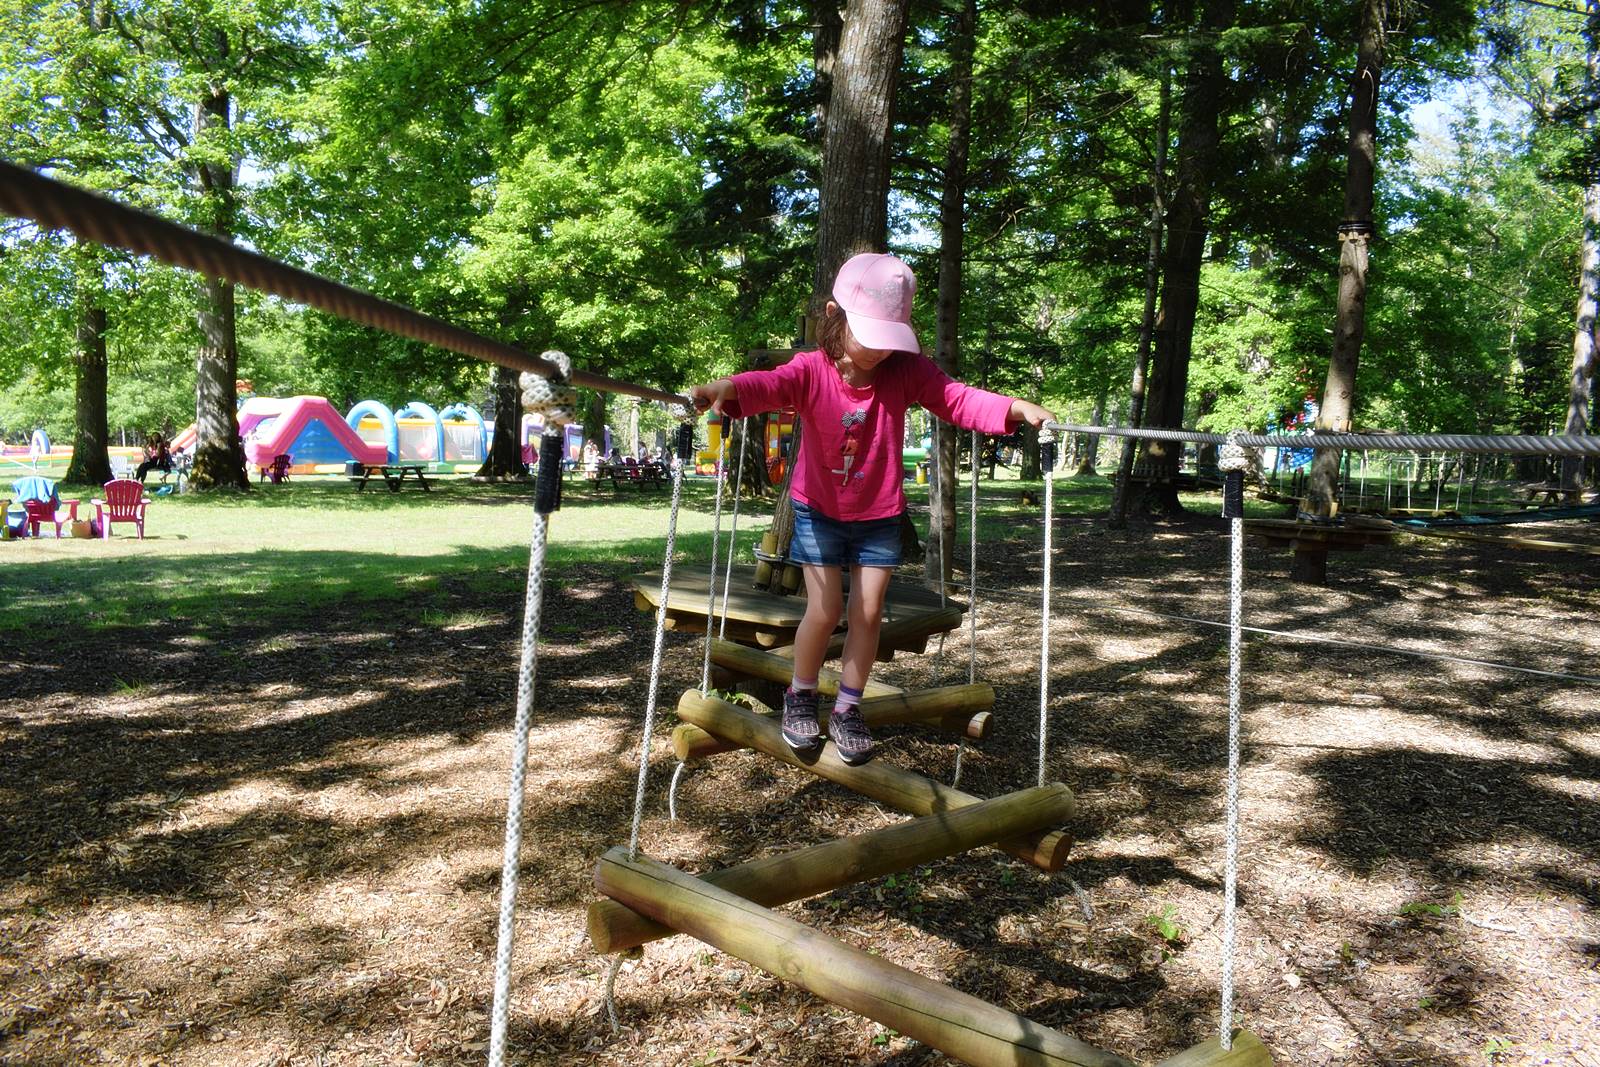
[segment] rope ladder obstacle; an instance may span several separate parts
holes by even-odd
[[[588,934],[603,953],[631,952],[652,940],[684,933],[977,1067],[1063,1065],[1133,1067],[1133,1063],[842,943],[771,911],[771,907],[989,845],[1051,873],[1067,860],[1075,801],[1067,785],[1046,781],[1054,441],[1045,441],[1045,537],[1041,640],[1039,785],[986,800],[882,762],[848,766],[828,746],[801,757],[783,742],[776,718],[724,701],[707,691],[710,663],[754,677],[787,677],[791,667],[783,655],[712,639],[709,616],[702,688],[681,695],[673,748],[683,762],[741,748],[753,749],[913,816],[899,824],[694,877],[643,856],[639,846],[684,469],[693,454],[693,426],[686,414],[679,430],[652,663],[630,840],[601,856],[593,877],[604,898],[589,909]],[[532,718],[549,517],[560,504],[560,426],[572,418],[575,384],[682,406],[682,396],[573,370],[562,353],[530,354],[0,160],[0,211],[323,309],[348,319],[521,371],[525,406],[546,416],[536,487],[512,749],[488,1062],[501,1067],[506,1055],[528,741]],[[1224,515],[1230,528],[1229,731],[1221,1019],[1218,1034],[1157,1067],[1252,1067],[1273,1062],[1259,1039],[1233,1027],[1233,946],[1238,852],[1242,563],[1242,447],[1272,447],[1600,455],[1600,436],[1387,435],[1228,435],[1051,424],[1045,430],[1223,445]],[[994,690],[977,682],[973,667],[967,685],[908,692],[876,682],[862,708],[877,723],[927,722],[968,742],[990,732]],[[712,560],[707,609],[715,602],[716,558]],[[825,674],[822,689],[837,688],[838,677]]]

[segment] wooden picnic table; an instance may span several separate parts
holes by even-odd
[[[358,492],[364,490],[370,478],[376,474],[381,476],[391,492],[399,492],[402,485],[408,475],[412,476],[425,491],[431,492],[431,487],[424,475],[425,467],[421,465],[393,464],[363,465],[360,477],[351,476]]]

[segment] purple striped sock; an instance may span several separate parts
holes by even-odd
[[[859,704],[863,694],[863,690],[840,685],[835,703],[835,710]]]

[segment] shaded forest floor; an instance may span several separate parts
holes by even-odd
[[[0,712],[0,1064],[480,1064],[486,1042],[520,603],[514,561],[468,557],[438,563],[439,587],[425,614],[376,610],[367,599],[285,603],[201,629],[181,620],[119,631],[6,631]],[[1600,703],[1594,683],[1256,635],[1247,642],[1238,1006],[1281,1064],[1600,1064]],[[1064,873],[1049,877],[988,849],[784,909],[831,934],[1093,1043],[1144,1060],[1173,1054],[1214,1031],[1219,992],[1226,653],[1224,632],[1143,613],[1226,619],[1226,541],[1214,516],[1112,532],[1083,517],[1058,520],[1050,773],[1077,792],[1079,842]],[[634,612],[626,565],[565,564],[550,587],[530,773],[510,1061],[528,1064],[934,1065],[950,1061],[683,937],[652,944],[617,980],[622,1033],[612,1035],[601,998],[605,963],[587,948],[583,924],[594,858],[627,838],[651,640],[648,620]],[[1248,624],[1586,677],[1598,674],[1600,573],[1593,559],[1409,539],[1331,562],[1329,590],[1290,586],[1287,554],[1249,547]],[[749,752],[718,756],[686,777],[676,824],[665,817],[670,758],[665,724],[655,740],[643,845],[650,854],[696,871],[884,825],[892,816],[874,804]],[[968,758],[963,787],[984,796],[1033,784],[1037,743],[1038,527],[1016,523],[983,544],[977,676],[999,690],[994,738]],[[878,676],[908,687],[966,681],[966,630],[937,653],[895,659]],[[880,759],[948,780],[955,751],[914,729],[885,729]],[[699,682],[700,644],[669,634],[662,707]],[[311,589],[342,563],[308,552],[299,569]],[[1599,541],[1589,523],[1559,535]]]

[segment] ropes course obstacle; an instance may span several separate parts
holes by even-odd
[[[1047,445],[1041,648],[1039,787],[984,801],[911,772],[881,764],[846,765],[829,747],[803,759],[787,747],[774,720],[691,689],[678,704],[680,717],[720,743],[752,748],[919,817],[904,824],[697,878],[641,856],[639,848],[684,466],[692,457],[692,425],[684,421],[672,470],[673,490],[629,845],[610,850],[596,865],[595,884],[608,897],[589,915],[596,942],[616,948],[675,931],[689,934],[837,1003],[980,1067],[1043,1064],[1131,1067],[1131,1062],[915,974],[771,912],[760,901],[809,887],[819,891],[914,864],[991,844],[1050,872],[1064,864],[1071,838],[1058,824],[1071,815],[1072,795],[1064,784],[1046,783],[1054,442]],[[678,404],[678,396],[573,370],[558,352],[534,358],[525,352],[0,161],[0,211],[326,310],[342,317],[520,370],[525,407],[542,412],[551,431],[572,417],[575,384]],[[1600,455],[1600,436],[1543,437],[1480,435],[1230,435],[1049,424],[1048,430],[1224,445],[1224,516],[1230,524],[1229,726],[1222,1002],[1218,1035],[1157,1067],[1254,1066],[1273,1062],[1258,1039],[1233,1027],[1233,941],[1237,874],[1242,600],[1242,464],[1229,465],[1229,452],[1244,446],[1421,450],[1566,455]],[[506,1050],[528,740],[532,717],[549,516],[560,506],[559,438],[551,434],[540,451],[514,723],[488,1063],[502,1067]],[[810,881],[800,885],[797,867],[809,873]]]

